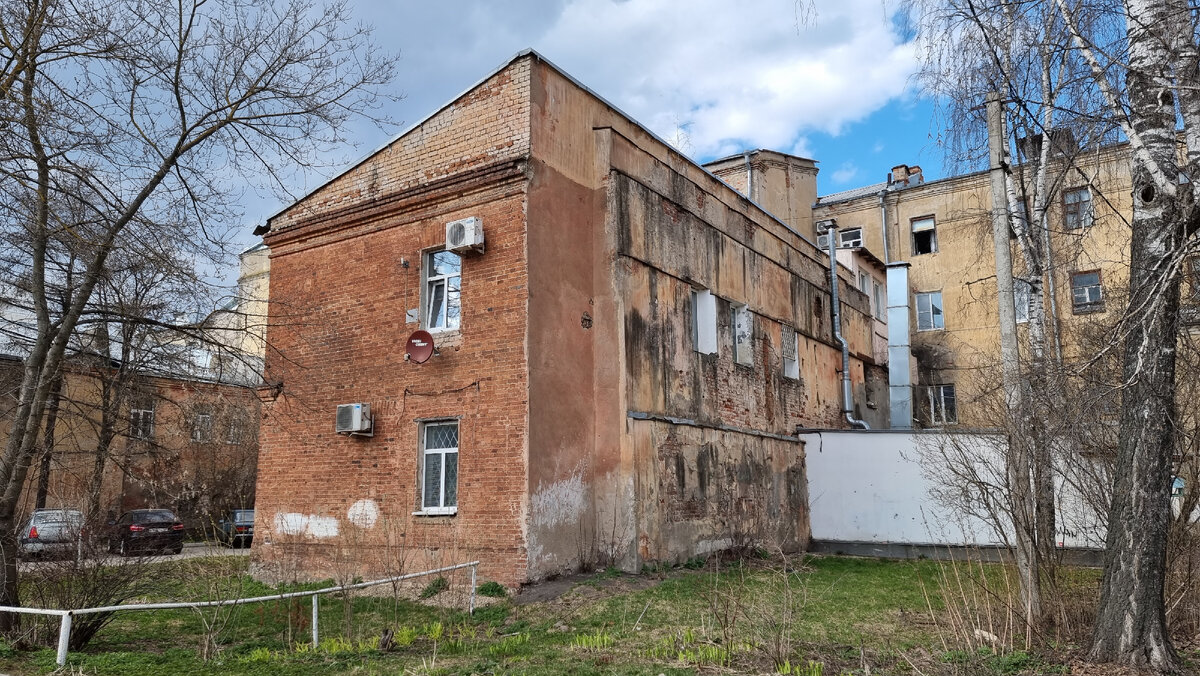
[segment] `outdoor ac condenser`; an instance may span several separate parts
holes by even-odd
[[[446,241],[445,248],[450,251],[459,252],[471,251],[484,252],[484,236],[481,219],[477,217],[471,217],[450,222],[446,226]]]
[[[369,437],[372,433],[372,421],[369,403],[338,404],[335,427],[337,434],[364,435]]]

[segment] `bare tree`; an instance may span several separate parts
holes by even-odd
[[[937,0],[920,6],[927,30],[958,50],[971,43],[973,59],[962,60],[948,71],[972,74],[977,84],[994,86],[1020,105],[1035,102],[1076,123],[1086,124],[1098,138],[1118,134],[1127,142],[1133,187],[1128,307],[1112,343],[1122,351],[1122,401],[1115,473],[1108,523],[1106,563],[1099,610],[1089,654],[1093,660],[1151,667],[1166,673],[1182,668],[1166,630],[1163,596],[1170,503],[1171,459],[1176,447],[1175,365],[1181,271],[1200,218],[1196,197],[1200,187],[1200,51],[1197,46],[1197,10],[1183,0],[1115,0],[1087,3],[1065,0],[1015,2],[1008,0]],[[1008,56],[1018,51],[1057,55],[1057,92],[1030,85],[1029,70],[1015,66]],[[1055,132],[1029,116],[1047,140]]]
[[[351,24],[346,3],[315,7],[301,0],[274,3],[263,0],[160,3],[135,0],[64,2],[57,0],[0,0],[0,231],[12,246],[0,264],[18,288],[3,294],[28,298],[28,348],[12,429],[0,459],[0,604],[18,604],[14,516],[32,459],[56,373],[122,241],[170,241],[203,266],[225,252],[229,224],[236,220],[237,179],[264,180],[270,188],[285,185],[289,172],[314,164],[317,155],[340,142],[343,122],[373,109],[377,87],[390,79],[394,60],[373,48],[368,29]],[[53,288],[61,289],[66,300],[61,308],[54,303]],[[0,629],[15,622],[11,615],[3,615]]]

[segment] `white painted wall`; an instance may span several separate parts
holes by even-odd
[[[848,542],[941,545],[1003,545],[1003,539],[993,525],[980,516],[987,513],[977,491],[969,490],[967,481],[934,479],[946,476],[945,466],[938,467],[942,445],[979,459],[973,467],[976,479],[1000,486],[1004,466],[998,449],[1004,440],[1000,435],[899,431],[854,431],[813,432],[800,435],[805,442],[812,536],[815,540]],[[1066,547],[1103,547],[1103,529],[1081,500],[1060,488],[1058,502],[1062,513],[1059,540]],[[964,490],[976,508],[974,515],[957,506],[964,503]]]

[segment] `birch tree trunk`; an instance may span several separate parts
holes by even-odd
[[[1128,0],[1127,5],[1129,64],[1127,82],[1131,124],[1143,150],[1132,154],[1133,209],[1127,325],[1123,349],[1124,382],[1113,498],[1108,519],[1105,566],[1100,602],[1089,655],[1092,660],[1152,668],[1162,673],[1179,673],[1182,667],[1168,635],[1163,598],[1170,509],[1171,460],[1175,446],[1174,414],[1176,350],[1180,279],[1173,255],[1182,246],[1185,233],[1182,205],[1177,197],[1177,172],[1175,159],[1176,113],[1171,86],[1162,78],[1171,68],[1171,54],[1162,38],[1164,28],[1187,17],[1162,0]]]

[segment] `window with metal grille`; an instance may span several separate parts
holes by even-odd
[[[461,310],[461,256],[449,251],[435,251],[427,254],[423,268],[425,301],[424,328],[431,331],[453,330],[460,328]]]
[[[922,331],[944,329],[944,318],[942,302],[942,293],[938,292],[915,293],[915,302],[917,318],[917,330]]]
[[[421,472],[421,512],[425,514],[454,514],[457,510],[457,493],[459,426],[457,421],[425,422],[422,427]]]
[[[1089,188],[1083,187],[1063,191],[1064,219],[1065,226],[1067,230],[1085,228],[1091,226],[1093,222],[1092,202]]]
[[[1070,277],[1072,293],[1073,313],[1082,314],[1104,311],[1104,304],[1100,273],[1098,270],[1072,273]]]

